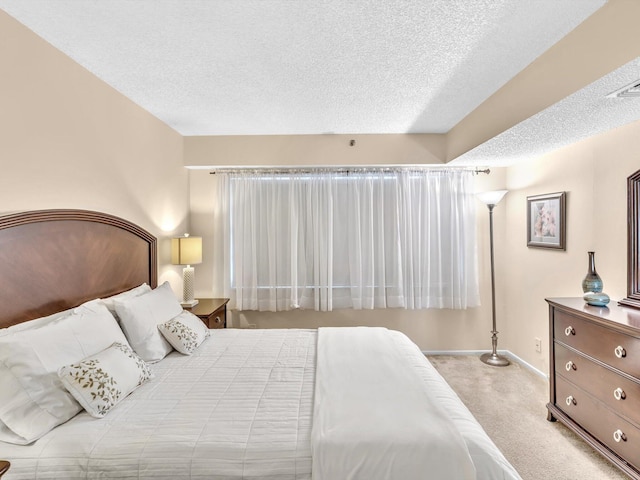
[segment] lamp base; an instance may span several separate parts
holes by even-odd
[[[196,299],[195,299],[191,301],[184,301],[180,303],[183,308],[191,308],[198,304],[200,302]]]
[[[183,269],[183,299],[180,305],[184,308],[190,308],[198,304],[198,300],[194,299],[194,287],[195,279],[194,268],[188,265]]]
[[[510,365],[510,361],[504,357],[497,354],[491,353],[488,353],[481,355],[480,360],[484,363],[493,366],[497,366],[501,367]]]

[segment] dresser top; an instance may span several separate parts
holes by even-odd
[[[554,307],[580,314],[581,316],[591,318],[605,323],[609,322],[636,330],[640,330],[640,309],[636,309],[618,305],[616,301],[612,301],[607,307],[601,307],[588,305],[581,297],[547,298],[546,301]]]

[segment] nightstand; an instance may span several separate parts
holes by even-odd
[[[199,317],[209,329],[226,328],[226,306],[229,300],[228,298],[215,298],[213,299],[198,299],[199,303],[193,307],[185,309]]]

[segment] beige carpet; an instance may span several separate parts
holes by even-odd
[[[492,367],[484,364],[475,356],[443,356],[428,356],[431,362],[448,382],[524,480],[628,480],[627,476],[614,467],[572,432],[558,422],[547,422],[546,404],[549,398],[547,381],[519,364],[513,364],[507,367]]]

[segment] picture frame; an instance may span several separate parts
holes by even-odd
[[[566,250],[566,192],[559,192],[549,194],[530,196],[527,197],[527,246],[530,247]]]

